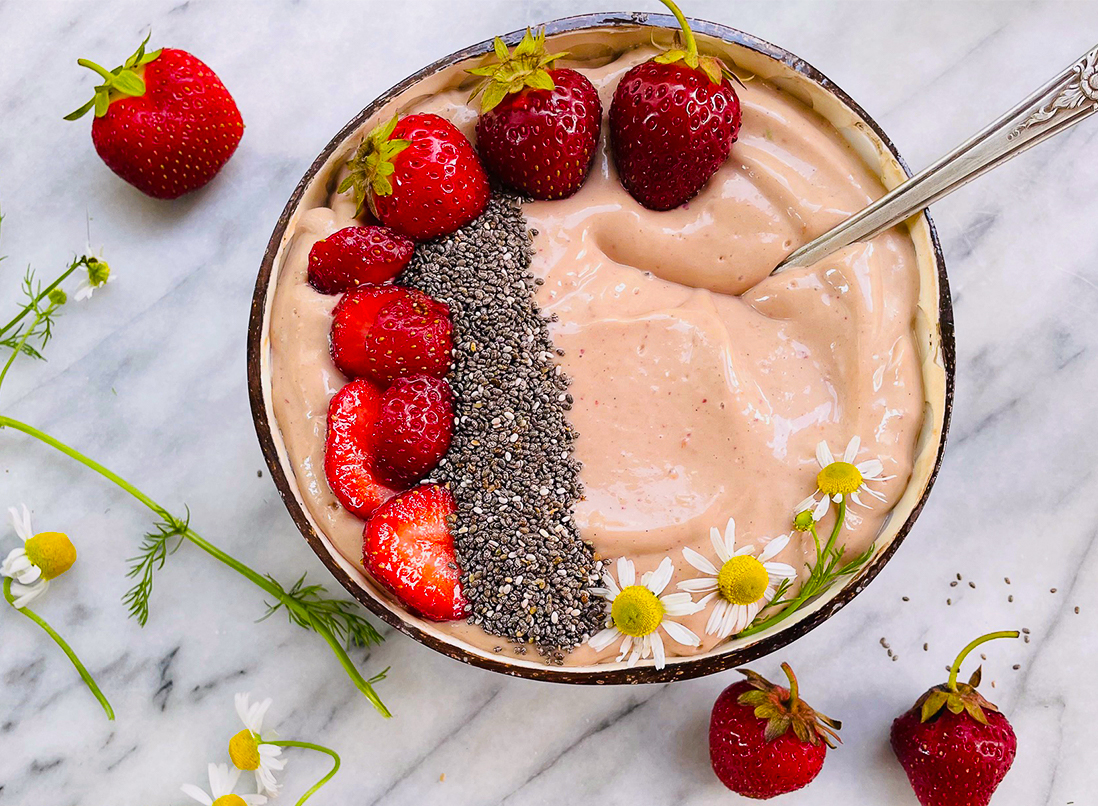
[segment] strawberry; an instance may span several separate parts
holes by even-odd
[[[790,681],[789,690],[771,683],[750,670],[740,670],[748,678],[726,688],[717,699],[712,711],[709,734],[711,763],[718,778],[730,789],[746,797],[765,799],[802,788],[811,782],[821,770],[828,748],[833,749],[840,723],[815,711],[799,698],[797,679],[787,663],[780,665]]]
[[[1003,637],[1018,638],[1019,632],[1005,631],[982,636],[964,648],[951,667],[948,682],[931,688],[915,703],[914,707],[896,719],[891,728],[891,747],[906,773],[921,806],[987,806],[994,792],[1010,768],[1016,753],[1017,741],[1012,727],[996,706],[984,699],[976,690],[981,678],[981,668],[977,668],[968,684],[956,682],[960,667],[967,654],[984,642]]]
[[[421,373],[441,378],[449,370],[452,347],[452,329],[448,306],[417,290],[398,286],[381,286],[365,285],[345,294],[333,311],[333,323],[331,333],[331,354],[336,365],[347,377],[368,377],[384,387],[397,378]]]
[[[97,153],[112,171],[142,192],[154,198],[173,199],[206,185],[232,156],[243,134],[244,125],[234,100],[218,77],[201,61],[186,51],[167,48],[146,53],[147,39],[123,65],[111,71],[82,58],[77,63],[98,73],[103,79],[92,100],[65,118],[74,121],[93,109],[92,140]]]
[[[453,396],[447,381],[426,375],[417,375],[395,380],[383,395],[378,426],[377,465],[384,479],[395,486],[407,487],[421,479],[437,466],[449,447],[453,430]]]
[[[451,233],[481,215],[486,207],[490,193],[487,177],[469,141],[452,123],[436,114],[412,114],[399,120],[397,116],[370,132],[348,164],[349,173],[339,187],[340,193],[352,188],[360,210],[365,203],[377,219],[397,232],[416,241],[426,241]]]
[[[376,511],[364,530],[363,563],[375,580],[392,592],[410,609],[429,619],[443,621],[459,619],[465,615],[466,601],[461,590],[461,572],[456,559],[450,525],[457,508],[449,490],[438,485],[421,485],[393,499]]]
[[[329,405],[324,467],[330,488],[343,506],[360,517],[368,518],[377,507],[394,495],[394,491],[380,481],[374,466],[377,438],[377,423],[381,409],[382,393],[368,380],[360,379],[351,382],[334,395]]]
[[[387,282],[399,274],[411,259],[414,249],[413,242],[384,227],[374,226],[354,226],[342,229],[313,245],[309,255],[308,266],[308,282],[321,294],[334,294],[349,290],[363,284],[379,284]]]
[[[536,37],[528,30],[513,52],[509,53],[501,38],[495,38],[495,52],[499,63],[470,70],[470,74],[487,77],[475,93],[483,92],[481,113],[476,126],[477,148],[488,170],[502,182],[534,199],[558,199],[573,195],[584,183],[594,157],[600,133],[602,106],[597,90],[585,76],[572,69],[547,69],[548,65],[567,54],[546,55],[544,28]]]
[[[676,47],[627,71],[620,81],[613,96],[609,117],[611,148],[623,187],[643,206],[653,210],[669,210],[693,198],[727,158],[738,135],[741,119],[740,103],[731,83],[733,76],[717,57],[699,56],[696,41],[681,11],[669,0],[662,0],[673,12],[681,25],[684,47]]]

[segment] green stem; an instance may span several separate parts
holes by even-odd
[[[806,601],[818,594],[822,585],[826,559],[832,552],[845,520],[847,505],[845,496],[839,504],[834,526],[822,554],[818,549],[819,543],[817,537],[817,558],[808,578],[802,586],[798,596],[793,599],[779,612],[761,621],[756,622],[736,635],[738,639],[759,633],[783,621],[802,607]],[[817,534],[813,525],[813,535]]]
[[[273,582],[203,538],[188,527],[183,536],[193,544],[224,564],[231,568],[302,617],[329,645],[354,684],[385,718],[392,716],[369,682],[362,677],[342,646],[325,626],[316,622],[304,607],[288,596]],[[160,517],[171,517],[165,508],[133,485],[106,467],[46,433],[30,425],[0,414],[0,428],[9,427],[33,437],[57,450],[107,479],[125,491]]]
[[[47,314],[39,313],[30,327],[27,328],[17,345],[12,351],[0,372],[0,386],[2,386],[4,380],[10,368],[14,362],[17,356],[21,354],[24,349],[26,344],[34,330],[43,320]]]
[[[341,762],[339,755],[332,749],[312,743],[296,741],[285,740],[283,741],[263,741],[263,743],[281,747],[308,749],[328,755],[333,759],[333,766],[331,770],[303,795],[294,806],[301,806],[336,774],[340,768]]]
[[[948,680],[948,686],[951,691],[957,692],[957,677],[961,666],[966,657],[977,647],[992,640],[1003,638],[1019,638],[1019,632],[1012,630],[1010,631],[1000,631],[987,634],[977,638],[964,647],[954,662],[951,668]]]
[[[6,600],[15,610],[28,618],[42,628],[62,650],[76,669],[87,686],[102,706],[109,720],[113,721],[116,717],[109,702],[98,686],[90,673],[69,645],[48,623],[29,608],[15,608],[15,599],[11,592],[12,578],[4,578],[3,595]]]
[[[114,78],[114,74],[105,68],[87,59],[80,58],[76,61],[78,65],[89,69],[95,72],[108,82]]]
[[[799,691],[797,679],[791,667],[787,662],[783,662],[780,667],[786,675],[789,681],[789,705],[791,709],[797,705]]]
[[[11,320],[0,329],[0,337],[2,337],[11,329],[18,324],[29,311],[34,309],[38,302],[44,299],[77,269],[87,264],[87,256],[83,256],[77,260],[63,273],[36,296],[31,303],[27,305]]]
[[[691,29],[684,15],[675,3],[670,0],[660,0],[672,13],[680,25],[684,38],[684,45],[688,53],[696,57],[698,53],[696,41]]]

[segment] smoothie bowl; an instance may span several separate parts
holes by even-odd
[[[627,178],[623,141],[610,142],[615,91],[629,71],[670,49],[679,26],[670,15],[606,14],[562,19],[544,26],[558,87],[576,72],[601,135],[577,161],[580,189],[543,201],[487,158],[489,91],[469,99],[508,51],[489,41],[453,54],[406,79],[366,107],[323,149],[292,195],[272,235],[253,297],[248,350],[249,392],[260,442],[278,490],[306,541],[351,595],[396,629],[451,657],[502,673],[567,683],[660,682],[714,673],[762,656],[808,632],[852,600],[892,556],[920,513],[941,461],[952,398],[954,364],[952,314],[943,259],[930,219],[924,215],[812,267],[768,275],[781,258],[904,180],[907,170],[885,134],[847,95],[801,59],[737,30],[692,20],[699,52],[722,60],[735,102],[731,152],[686,203],[660,203],[642,173]],[[478,163],[475,142],[494,181],[449,172],[417,218],[392,208],[404,169],[422,157],[413,142],[442,118],[447,128],[441,153]],[[357,237],[391,272],[340,286],[338,252]],[[433,232],[432,209],[463,204],[471,186],[487,197],[455,231]],[[405,167],[360,181],[396,141],[408,142]],[[381,242],[376,217],[417,241]],[[392,346],[414,331],[418,351]],[[518,31],[502,39],[513,48],[524,38]]]

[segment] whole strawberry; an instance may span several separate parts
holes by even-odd
[[[913,708],[896,719],[891,728],[891,746],[922,806],[986,806],[1014,760],[1017,743],[1012,727],[996,706],[984,699],[976,690],[981,678],[981,668],[977,669],[967,684],[957,682],[958,672],[965,657],[977,646],[997,638],[1018,638],[1019,632],[1004,631],[981,636],[964,648],[953,664],[948,681],[929,690],[916,702]]]
[[[109,71],[83,58],[77,63],[98,73],[104,82],[95,88],[94,99],[65,118],[74,121],[94,108],[95,116],[92,126],[93,145],[104,163],[121,178],[152,198],[173,199],[204,186],[215,176],[234,153],[245,128],[233,98],[217,76],[203,62],[185,51],[167,48],[146,53],[147,37],[137,51],[122,66]]]
[[[426,241],[451,233],[479,216],[485,210],[490,194],[487,177],[471,144],[453,124],[438,115],[423,113],[393,119],[375,129],[368,135],[348,164],[349,173],[339,187],[340,193],[352,188],[360,209],[365,203],[377,219],[398,233],[416,241]]]
[[[672,10],[681,25],[684,44],[626,71],[616,89],[609,113],[610,143],[621,182],[634,199],[651,210],[669,210],[693,198],[726,160],[740,130],[741,114],[739,99],[731,84],[730,74],[718,58],[699,55],[693,33],[679,9],[669,0],[661,0]]]
[[[714,703],[709,734],[711,763],[717,776],[729,789],[745,797],[767,799],[805,787],[817,776],[842,724],[813,710],[799,696],[797,679],[787,663],[780,665],[790,681],[789,689],[775,685],[750,670],[740,670],[748,678],[726,688]]]
[[[601,126],[602,106],[597,90],[585,76],[572,69],[547,69],[566,53],[546,55],[544,29],[535,37],[529,29],[511,54],[501,39],[495,39],[496,64],[470,70],[470,74],[487,77],[476,92],[482,95],[482,110],[476,126],[477,148],[489,172],[505,184],[535,199],[560,199],[574,194],[584,183],[595,154]]]

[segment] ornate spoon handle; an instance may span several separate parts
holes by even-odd
[[[1098,111],[1098,46],[999,119],[921,172],[831,230],[794,251],[775,268],[773,274],[788,268],[812,265],[851,243],[866,240],[914,214],[963,185],[1035,145],[1065,130]]]

